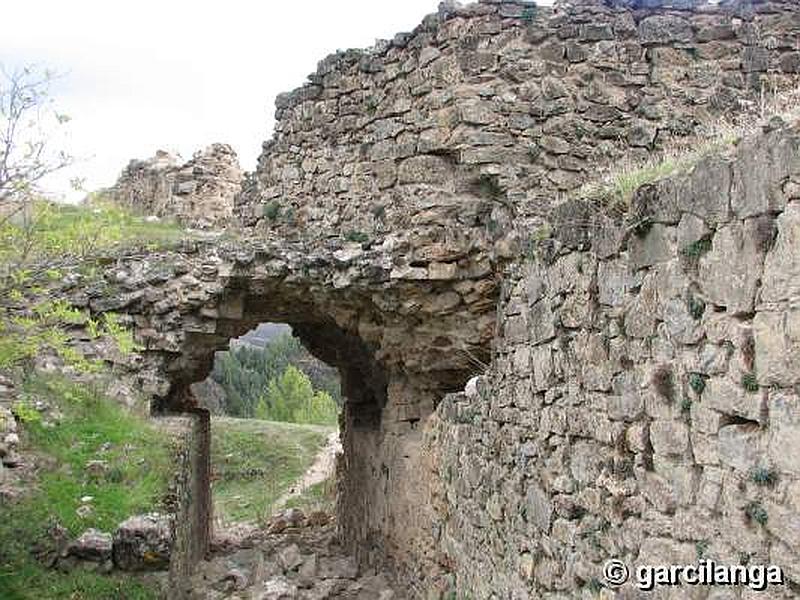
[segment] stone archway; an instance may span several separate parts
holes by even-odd
[[[341,536],[362,564],[377,564],[389,558],[399,569],[417,570],[417,561],[431,553],[433,512],[427,487],[435,474],[425,471],[421,454],[424,424],[444,395],[461,388],[476,372],[476,362],[487,362],[494,329],[497,288],[484,271],[471,278],[468,271],[453,269],[449,278],[422,276],[420,268],[410,275],[396,270],[386,255],[357,243],[339,243],[326,251],[297,249],[291,252],[277,245],[241,240],[234,243],[191,244],[182,251],[118,264],[119,272],[137,271],[136,279],[150,282],[144,292],[134,292],[124,309],[134,320],[136,339],[144,348],[137,370],[143,389],[153,391],[153,412],[182,412],[195,408],[189,386],[204,379],[212,368],[214,353],[259,324],[266,321],[287,323],[312,354],[340,371],[345,406],[341,422],[344,456],[337,469],[338,519]]]

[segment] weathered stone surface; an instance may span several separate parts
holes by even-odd
[[[742,387],[740,382],[734,382],[726,378],[714,377],[706,381],[702,397],[705,406],[726,415],[742,417],[755,422],[761,421],[764,408],[762,394],[746,392]]]
[[[787,386],[794,385],[800,382],[800,308],[789,308],[780,311],[758,312],[753,321],[753,329],[755,341],[755,367],[759,383],[763,385],[771,385],[775,384]]]
[[[655,452],[659,454],[679,456],[686,452],[688,445],[688,429],[684,423],[672,421],[664,421],[660,420],[653,423],[650,428],[650,438]]]
[[[763,279],[763,285],[760,297],[761,303],[770,303],[785,302],[800,296],[800,253],[798,249],[800,245],[800,202],[792,202],[776,220],[777,236],[771,249],[765,261]],[[772,241],[768,239],[764,241],[768,248]]]
[[[685,19],[677,17],[657,15],[645,18],[640,24],[639,29],[640,35],[643,43],[650,44],[660,44],[676,42],[689,42],[692,38],[692,31],[690,23]]]
[[[132,517],[120,524],[113,537],[113,558],[115,566],[121,570],[132,571],[141,571],[165,569],[169,564],[172,536],[170,516],[153,514]]]
[[[737,223],[723,227],[717,231],[712,240],[712,250],[701,259],[699,273],[704,295],[718,306],[725,307],[730,314],[749,313],[753,311],[756,291],[761,280],[763,264],[763,252],[758,246],[751,226],[742,226]]]
[[[745,473],[758,466],[759,458],[764,455],[761,445],[763,438],[760,430],[752,425],[728,425],[719,430],[719,444],[720,460],[722,464]]]
[[[213,144],[203,150],[197,152],[191,160],[181,165],[179,157],[159,150],[152,159],[131,161],[114,186],[105,192],[115,202],[131,209],[136,213],[174,219],[189,226],[205,228],[222,226],[231,222],[233,214],[234,197],[241,189],[243,173],[238,164],[236,154],[231,147],[225,144]]]
[[[89,529],[67,547],[67,554],[80,560],[102,563],[111,559],[112,555],[112,535],[95,529]]]
[[[800,405],[797,401],[798,397],[793,394],[780,391],[770,393],[769,406],[770,421],[769,440],[769,462],[777,466],[780,471],[788,474],[793,477],[800,475]]]
[[[470,437],[457,435],[465,426],[435,412],[433,452],[454,477],[440,484],[448,509],[444,538],[457,559],[466,589],[486,595],[524,591],[540,598],[572,593],[572,587],[559,585],[567,560],[534,556],[533,547],[557,552],[570,547],[570,565],[595,559],[596,543],[580,546],[582,524],[609,519],[615,523],[601,532],[587,534],[599,544],[627,544],[644,562],[696,561],[695,539],[712,539],[724,556],[770,548],[796,572],[793,535],[798,508],[790,490],[800,489],[798,477],[797,349],[794,278],[793,208],[777,209],[778,239],[771,244],[772,218],[763,215],[742,219],[729,211],[726,185],[701,185],[703,170],[699,169],[664,182],[649,191],[648,205],[659,218],[640,239],[628,241],[628,252],[599,257],[590,250],[569,247],[556,256],[535,259],[510,275],[509,292],[501,301],[498,326],[520,331],[497,340],[496,361],[486,376],[488,392],[479,400],[461,400],[460,414],[474,414]],[[470,498],[489,478],[506,493],[493,492],[492,502],[504,508],[488,519]],[[531,320],[530,307],[545,306],[552,328],[533,345],[524,325]],[[753,498],[759,498],[768,515],[775,513],[777,524],[741,526]],[[745,157],[705,163],[728,171],[742,169]],[[592,319],[574,319],[575,304],[593,304]],[[490,587],[474,574],[474,564],[489,564]],[[596,288],[584,299],[584,276],[596,277]],[[478,486],[468,484],[458,473],[467,463]],[[513,525],[515,504],[530,528]],[[771,190],[775,180],[767,168],[764,187]],[[711,209],[697,209],[704,193]],[[713,233],[712,247],[707,251],[704,239]],[[615,556],[617,550],[599,551],[602,556]],[[496,557],[483,549],[499,546]],[[682,205],[694,188],[698,195]]]
[[[227,246],[223,241],[148,260],[184,266],[154,283],[127,258],[118,267],[131,272],[111,295],[81,290],[83,306],[97,313],[100,297],[148,290],[123,306],[143,346],[140,381],[158,392],[157,409],[191,406],[187,386],[206,375],[214,350],[263,320],[290,322],[310,349],[343,370],[346,396],[338,523],[342,541],[364,566],[382,561],[383,555],[435,598],[457,582],[457,595],[481,598],[572,597],[579,583],[592,581],[604,559],[624,554],[687,564],[697,558],[692,531],[715,539],[725,556],[768,547],[796,572],[791,546],[768,530],[742,526],[742,511],[755,493],[746,478],[782,445],[793,448],[793,418],[779,416],[784,425],[751,421],[750,397],[707,401],[694,374],[737,382],[754,371],[763,392],[786,393],[794,383],[794,289],[787,278],[759,272],[762,257],[778,272],[791,262],[791,243],[778,260],[755,220],[787,212],[788,198],[796,194],[797,132],[779,125],[738,145],[728,156],[704,159],[691,171],[639,189],[631,210],[609,211],[584,201],[558,202],[607,168],[639,161],[678,138],[690,148],[712,130],[721,110],[745,121],[760,106],[760,70],[779,66],[794,25],[795,2],[780,0],[737,7],[677,0],[645,2],[568,2],[555,9],[489,1],[470,7],[445,6],[416,30],[373,49],[338,53],[321,62],[308,85],[278,98],[276,132],[235,201],[235,214],[249,239]],[[787,510],[795,466],[781,462],[780,489],[756,491]],[[347,561],[304,558],[295,575],[317,569],[351,576]],[[736,335],[740,324],[755,331],[755,366],[750,369]],[[714,231],[712,254],[687,262],[683,249]],[[450,397],[488,363],[485,387]],[[663,395],[651,374],[667,364],[674,390]],[[797,77],[774,71],[769,82],[780,89],[797,88]],[[262,580],[296,585],[280,565]],[[189,180],[179,182],[176,195],[191,196],[199,189]],[[557,212],[560,235],[548,237],[546,224]],[[760,278],[778,290],[767,302]]]
[[[632,238],[629,243],[630,264],[633,269],[639,269],[667,261],[676,256],[675,239],[674,229],[666,227],[660,224],[654,224],[645,235]]]
[[[771,133],[762,139],[754,138],[744,141],[737,151],[737,157],[741,159],[733,169],[733,175],[731,191],[731,203],[733,211],[741,218],[779,211],[784,208],[786,200],[780,192],[779,182],[793,172],[798,172],[797,150],[800,139],[794,136],[782,137],[775,133]]]

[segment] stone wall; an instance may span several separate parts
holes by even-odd
[[[769,551],[791,566],[795,547],[777,533],[795,527],[788,489],[794,482],[791,468],[776,460],[777,484],[760,488],[746,478],[749,462],[723,453],[749,448],[736,440],[794,439],[791,417],[764,428],[792,405],[766,386],[791,394],[782,365],[794,359],[789,341],[763,335],[778,323],[794,336],[780,297],[767,297],[795,267],[778,263],[782,237],[768,250],[769,214],[789,232],[795,188],[771,191],[794,151],[791,133],[771,134],[778,150],[753,149],[746,175],[741,162],[707,159],[690,178],[640,191],[628,225],[618,225],[572,193],[608,166],[643,159],[677,141],[693,146],[712,135],[722,115],[737,120],[761,108],[761,102],[797,85],[800,8],[795,1],[601,0],[562,2],[552,9],[519,2],[482,2],[463,7],[448,3],[416,29],[366,51],[349,51],[326,58],[303,88],[279,97],[276,132],[235,200],[245,240],[189,244],[174,253],[116,258],[101,285],[75,285],[64,294],[92,312],[125,312],[145,350],[129,367],[162,410],[192,406],[189,385],[206,377],[215,351],[263,321],[287,322],[316,356],[341,370],[346,403],[338,514],[343,538],[364,563],[391,560],[407,575],[411,591],[449,585],[448,573],[479,597],[568,593],[592,582],[603,555],[681,551],[709,539],[709,552],[725,553],[734,543],[759,561]],[[482,369],[491,355],[501,283],[505,293],[488,392],[441,400]],[[715,535],[744,498],[766,509],[771,518],[763,530],[751,525]],[[539,261],[522,265],[526,243],[543,222],[552,222],[560,242],[546,241]],[[752,399],[763,393],[775,411],[756,415]],[[748,362],[741,335],[752,329],[752,366]],[[737,391],[735,406],[725,406],[726,389]],[[684,389],[690,379],[702,393]]]
[[[213,144],[196,153],[191,160],[181,164],[180,158],[163,151],[158,151],[154,157],[144,160],[132,160],[122,173],[114,186],[106,190],[106,195],[113,201],[132,210],[136,213],[174,219],[183,224],[198,228],[221,227],[231,223],[234,197],[240,190],[243,176],[235,153],[231,147],[225,144]]]
[[[464,394],[449,396],[436,410],[426,440],[442,485],[432,502],[439,507],[440,546],[456,580],[460,598],[567,598],[596,589],[605,559],[620,558],[629,564],[692,564],[704,557],[731,564],[778,564],[790,583],[769,589],[769,598],[795,598],[800,588],[800,333],[800,242],[800,125],[791,129],[779,127],[743,142],[729,156],[705,158],[688,174],[640,188],[631,212],[640,216],[637,228],[594,229],[579,244],[565,227],[532,259],[520,265],[504,284],[494,367]],[[699,590],[683,587],[658,591],[657,598],[707,597]],[[738,598],[740,591],[715,597]]]
[[[490,254],[513,259],[514,222],[534,227],[548,218],[555,199],[596,178],[604,167],[643,159],[676,142],[692,145],[710,136],[722,117],[735,120],[758,109],[778,91],[796,88],[800,69],[800,6],[793,0],[728,0],[715,4],[691,0],[590,0],[558,2],[553,9],[526,2],[487,0],[463,6],[447,1],[412,32],[400,34],[367,50],[350,50],[325,57],[303,87],[278,97],[275,130],[236,204],[242,220],[285,236],[362,237],[392,247],[391,257],[398,265],[459,269]]]

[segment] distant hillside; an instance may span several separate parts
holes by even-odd
[[[243,345],[260,348],[264,348],[276,338],[281,335],[292,331],[290,326],[286,324],[270,323],[262,323],[255,329],[238,338],[231,340],[230,345],[232,349]]]

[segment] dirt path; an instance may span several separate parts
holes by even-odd
[[[326,480],[334,474],[336,454],[342,451],[341,443],[338,430],[331,433],[328,437],[326,442],[317,455],[312,465],[306,470],[301,479],[293,484],[289,491],[275,501],[272,510],[275,511],[282,509],[290,499],[299,496],[307,489],[316,484]]]

